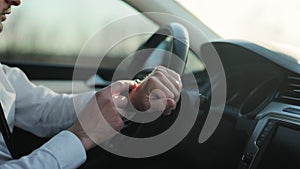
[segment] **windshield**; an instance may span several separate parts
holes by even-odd
[[[278,0],[251,0],[247,1],[235,0],[228,0],[224,1],[220,0],[175,0],[178,2],[223,38],[228,39],[238,39],[250,41],[258,43],[276,44],[279,45],[283,44],[291,46],[300,46],[300,23],[298,20],[298,16],[300,16],[300,0],[288,0],[284,1]]]

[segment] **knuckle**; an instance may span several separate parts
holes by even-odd
[[[182,85],[181,81],[177,81],[175,84],[175,86],[179,93],[181,91]]]
[[[173,98],[178,99],[180,96],[180,92],[179,91],[173,94],[176,96]]]
[[[183,84],[181,80],[179,80],[179,89],[182,90],[183,86]]]
[[[183,87],[182,86],[182,81],[180,76],[178,75],[177,74],[175,78],[174,76],[174,78],[176,82],[176,86],[179,88]]]
[[[156,77],[152,76],[148,78],[147,82],[150,86],[151,85],[155,84],[157,80],[156,81]]]
[[[176,80],[181,81],[181,78],[179,74],[175,72],[174,71],[174,75],[173,76]]]
[[[117,81],[113,83],[115,84],[114,85],[117,87],[123,86],[121,85],[123,84],[122,81]]]
[[[160,71],[156,71],[154,75],[155,76],[159,78],[161,78],[165,77],[164,73]]]

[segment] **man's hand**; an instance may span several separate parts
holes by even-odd
[[[127,98],[119,94],[123,92],[128,91],[133,88],[137,84],[133,81],[118,81],[96,93],[94,97],[91,99],[83,110],[78,116],[78,120],[69,129],[69,131],[73,132],[81,141],[86,151],[92,148],[97,145],[95,144],[100,144],[116,135],[123,127],[123,123],[122,118],[120,114],[123,108],[127,106],[128,102]]]
[[[179,99],[182,86],[180,75],[174,71],[170,69],[166,68],[162,66],[158,66],[152,73],[143,80],[141,84],[134,89],[130,94],[130,100],[132,104],[137,110],[142,111],[150,111],[148,112],[159,111],[164,112],[165,115],[169,115],[172,110],[176,108],[176,104]]]
[[[78,120],[68,130],[72,132],[80,139],[86,151],[92,148],[98,144],[100,144],[116,135],[123,127],[123,121],[121,116],[128,104],[128,101],[126,97],[121,95],[123,92],[127,92],[132,89],[133,89],[130,95],[130,101],[134,107],[141,111],[150,111],[148,112],[160,111],[167,115],[171,113],[172,110],[176,108],[176,104],[179,99],[182,86],[181,77],[175,72],[167,68],[160,66],[158,66],[148,77],[144,79],[142,83],[138,85],[133,81],[118,81],[96,93],[94,97],[89,101],[87,105],[78,116]]]

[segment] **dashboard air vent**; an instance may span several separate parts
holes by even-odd
[[[296,105],[300,106],[300,77],[294,76],[289,76],[285,85],[281,90],[278,96],[278,101],[283,102],[289,104]]]

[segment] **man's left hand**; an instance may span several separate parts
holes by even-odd
[[[130,100],[132,104],[137,110],[142,111],[162,111],[166,115],[170,115],[171,111],[175,109],[180,96],[180,93],[182,88],[182,84],[181,79],[179,74],[172,70],[162,66],[157,66],[151,74],[146,77],[130,94]]]

